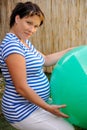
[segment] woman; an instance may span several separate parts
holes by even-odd
[[[48,98],[49,100],[50,90],[49,83],[47,78],[43,71],[42,67],[45,66],[49,66],[54,65],[63,54],[67,52],[70,48],[63,51],[46,56],[40,52],[35,49],[35,48],[28,39],[32,34],[36,32],[39,27],[43,24],[44,19],[44,15],[40,8],[35,4],[31,2],[27,2],[23,3],[18,3],[12,12],[10,19],[10,29],[9,33],[6,34],[5,38],[4,38],[0,47],[0,63],[2,68],[1,69],[6,83],[5,90],[2,101],[2,110],[5,117],[10,124],[16,128],[20,130],[71,130],[75,129],[61,117],[68,118],[68,115],[65,114],[59,111],[60,108],[65,107],[65,105],[59,105],[61,106],[47,104]]]

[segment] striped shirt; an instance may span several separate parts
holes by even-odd
[[[23,97],[18,93],[17,92],[14,85],[8,70],[7,66],[5,62],[5,60],[10,54],[15,53],[22,55],[24,58],[25,56],[26,66],[26,70],[27,82],[30,87],[44,100],[47,101],[49,97],[50,90],[49,89],[49,83],[47,78],[43,71],[44,58],[42,56],[35,48],[28,39],[26,42],[29,47],[28,49],[23,43],[22,45],[21,41],[15,35],[11,33],[7,33],[5,37],[0,46],[0,62],[1,70],[5,80],[5,89],[2,100],[2,110],[5,117],[10,123],[18,122],[24,119],[37,109],[39,108],[39,107],[32,103],[28,100]]]

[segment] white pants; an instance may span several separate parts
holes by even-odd
[[[42,109],[39,109],[34,112],[28,117],[22,121],[20,122],[16,122],[15,124],[11,124],[12,126],[19,130],[75,130],[73,126],[62,118],[56,116]]]

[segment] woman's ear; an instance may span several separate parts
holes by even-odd
[[[15,18],[15,23],[18,23],[20,20],[20,16],[18,14]]]

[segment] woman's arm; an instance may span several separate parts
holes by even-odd
[[[26,76],[26,69],[25,60],[23,56],[18,54],[12,54],[8,56],[6,60],[6,63],[8,67],[9,72],[12,78],[12,80],[15,86],[17,92],[26,99],[40,107],[58,116],[67,117],[65,118],[69,117],[65,114],[59,111],[59,108],[65,107],[65,105],[55,106],[57,105],[50,105],[45,102],[45,101],[40,98],[32,88],[28,86]]]
[[[57,61],[67,52],[73,48],[69,48],[67,49],[66,49],[62,51],[51,54],[47,55],[44,55],[42,54],[45,60],[44,66],[51,66],[55,64],[56,64]]]
[[[39,107],[43,107],[43,105],[45,110],[47,105],[37,94],[36,94],[34,90],[30,87],[29,86],[27,83],[26,74],[26,68],[25,61],[24,57],[18,54],[12,54],[8,56],[6,60],[6,65],[7,63],[8,69],[10,74],[15,87],[17,92],[26,99],[35,104],[41,106]]]

